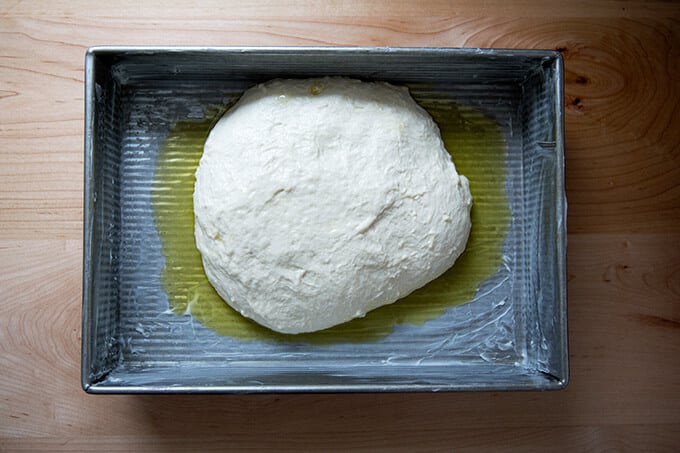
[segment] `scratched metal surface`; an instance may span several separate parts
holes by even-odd
[[[562,62],[557,52],[462,49],[292,48],[94,48],[86,56],[85,200],[82,386],[92,393],[143,392],[254,392],[498,390],[563,388],[567,382],[565,243],[566,217],[562,123]],[[472,302],[454,308],[422,326],[400,325],[385,339],[364,343],[318,345],[241,340],[217,335],[190,317],[169,313],[167,298],[159,282],[164,260],[151,206],[151,186],[158,148],[175,122],[205,115],[207,107],[226,103],[257,82],[277,77],[308,77],[342,75],[409,85],[415,98],[444,97],[477,108],[498,122],[507,148],[507,191],[512,217],[508,236],[503,246],[504,264],[480,287]]]

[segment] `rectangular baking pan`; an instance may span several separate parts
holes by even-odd
[[[564,388],[568,380],[566,289],[566,202],[564,186],[563,69],[561,55],[556,51],[428,48],[220,47],[94,47],[87,51],[85,62],[85,153],[82,386],[89,393],[372,392],[384,391],[543,390]],[[416,99],[427,91],[481,111],[500,127],[506,147],[507,195],[511,218],[503,250],[504,262],[469,303],[452,308],[431,323],[401,328],[379,341],[317,345],[291,342],[245,341],[216,334],[188,316],[171,314],[160,279],[164,259],[149,197],[158,149],[175,123],[202,116],[211,106],[228,104],[251,85],[274,78],[324,77],[343,76],[408,85]]]

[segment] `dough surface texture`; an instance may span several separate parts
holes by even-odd
[[[438,128],[427,112],[417,105],[406,88],[342,78],[275,80],[250,88],[210,131],[196,174],[194,195],[195,239],[207,277],[223,300],[243,315],[275,331],[294,334],[324,329],[365,315],[370,310],[394,302],[435,279],[451,267],[464,249],[469,234],[472,199],[467,178],[457,173],[453,161],[443,145]]]

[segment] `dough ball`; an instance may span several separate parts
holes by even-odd
[[[281,333],[300,333],[324,329],[365,315],[370,310],[396,301],[444,273],[463,251],[470,231],[470,211],[472,200],[467,179],[458,174],[432,118],[414,101],[406,88],[342,78],[328,78],[309,80],[273,80],[250,89],[216,124],[208,136],[196,175],[194,198],[196,242],[208,280],[231,307],[261,324]]]

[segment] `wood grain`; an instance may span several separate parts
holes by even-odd
[[[274,449],[282,451],[327,450],[485,451],[489,449],[563,451],[678,451],[680,426],[680,128],[680,8],[675,2],[586,1],[572,2],[437,1],[205,2],[202,8],[183,0],[161,7],[148,2],[60,2],[1,2],[0,7],[0,291],[0,451],[152,451]],[[100,44],[460,46],[561,49],[565,60],[565,104],[569,249],[569,320],[571,383],[564,392],[530,393],[205,396],[90,396],[79,388],[83,147],[83,60],[86,47]]]

